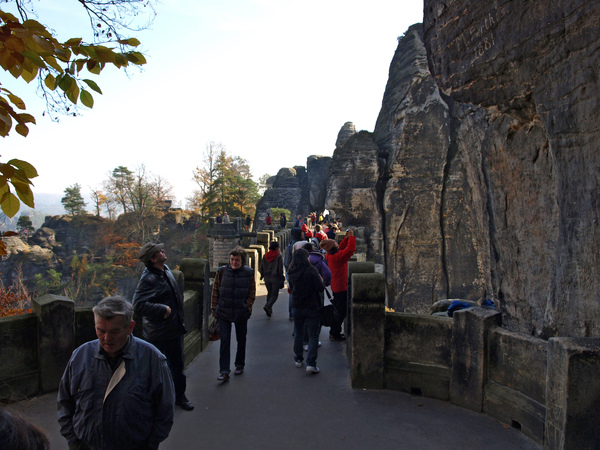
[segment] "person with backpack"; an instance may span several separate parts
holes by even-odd
[[[306,359],[306,373],[318,374],[320,370],[317,365],[318,347],[318,340],[320,328],[320,318],[321,300],[320,293],[324,292],[325,286],[319,272],[309,261],[309,252],[303,248],[299,248],[294,252],[288,275],[290,288],[292,292],[292,311],[295,329],[293,350],[295,364],[298,368],[302,367],[304,359],[303,348],[305,326],[308,334],[308,351]]]
[[[285,278],[283,274],[283,258],[279,250],[279,242],[274,241],[269,244],[269,250],[263,257],[259,269],[261,275],[261,279],[265,279],[265,285],[267,289],[267,299],[266,304],[263,308],[269,318],[272,316],[272,307],[278,298],[279,290],[283,287]]]

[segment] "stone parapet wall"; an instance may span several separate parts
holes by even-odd
[[[91,308],[75,308],[75,302],[65,297],[54,295],[47,295],[33,301],[35,312],[16,316],[0,318],[0,362],[0,401],[15,401],[56,390],[72,351],[83,343],[96,339],[94,328],[94,318]],[[208,345],[207,323],[210,300],[211,283],[209,266],[206,260],[182,260],[182,271],[172,271],[182,291],[184,286],[184,278],[193,289],[183,290],[186,326],[188,331],[184,338],[184,351],[186,366]],[[136,324],[133,334],[141,338],[141,318],[133,316]]]
[[[492,309],[474,307],[455,312],[453,318],[391,312],[385,312],[384,278],[378,273],[359,273],[351,276],[350,304],[351,308],[350,362],[352,387],[390,389],[446,400],[456,405],[484,413],[522,432],[549,449],[596,448],[600,438],[600,419],[597,406],[600,402],[600,338],[552,338],[547,341],[520,333],[508,331],[501,327],[501,314]]]

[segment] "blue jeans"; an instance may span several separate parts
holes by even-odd
[[[230,367],[230,354],[231,338],[232,324],[235,324],[235,329],[237,345],[236,355],[234,364],[236,368],[243,369],[245,365],[246,339],[247,331],[247,323],[248,319],[244,318],[234,322],[221,319],[218,319],[220,331],[220,357],[219,361],[220,367],[220,373],[224,373],[228,374],[231,372]]]
[[[292,311],[294,322],[294,358],[297,362],[303,362],[303,346],[305,329],[308,334],[308,351],[306,360],[307,366],[316,366],[318,353],[318,340],[320,332],[320,310],[316,308],[293,308]]]

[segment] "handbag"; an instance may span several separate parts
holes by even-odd
[[[326,327],[330,327],[336,322],[337,318],[337,311],[331,303],[321,308],[321,324]]]
[[[216,341],[220,339],[220,334],[219,323],[217,319],[215,317],[209,326],[208,330],[209,340],[212,341]]]

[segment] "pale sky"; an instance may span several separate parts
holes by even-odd
[[[142,42],[141,49],[149,62],[142,70],[131,69],[129,78],[122,70],[107,69],[99,76],[84,74],[99,83],[104,95],[94,94],[95,104],[92,110],[82,107],[82,117],[63,117],[58,124],[42,116],[43,101],[30,93],[36,88],[20,80],[15,82],[2,75],[1,82],[26,101],[28,111],[38,120],[25,139],[13,131],[2,142],[1,160],[23,159],[33,164],[40,175],[34,181],[33,193],[63,194],[66,187],[79,183],[85,196],[93,189],[99,189],[112,170],[122,165],[133,171],[143,163],[149,173],[161,175],[174,186],[176,201],[185,207],[185,199],[197,187],[192,179],[193,169],[202,164],[204,151],[210,141],[223,144],[231,154],[246,159],[250,164],[255,180],[266,173],[274,176],[281,167],[305,166],[309,155],[332,156],[338,132],[345,122],[353,122],[358,130],[374,130],[397,41],[412,24],[422,21],[422,1],[396,0],[308,0],[296,3],[279,0],[164,0],[158,6],[156,18],[150,30],[131,34]],[[86,19],[72,13],[81,9],[76,0],[52,0],[50,13],[40,8],[39,21],[56,30],[60,40],[82,36],[90,42]]]

